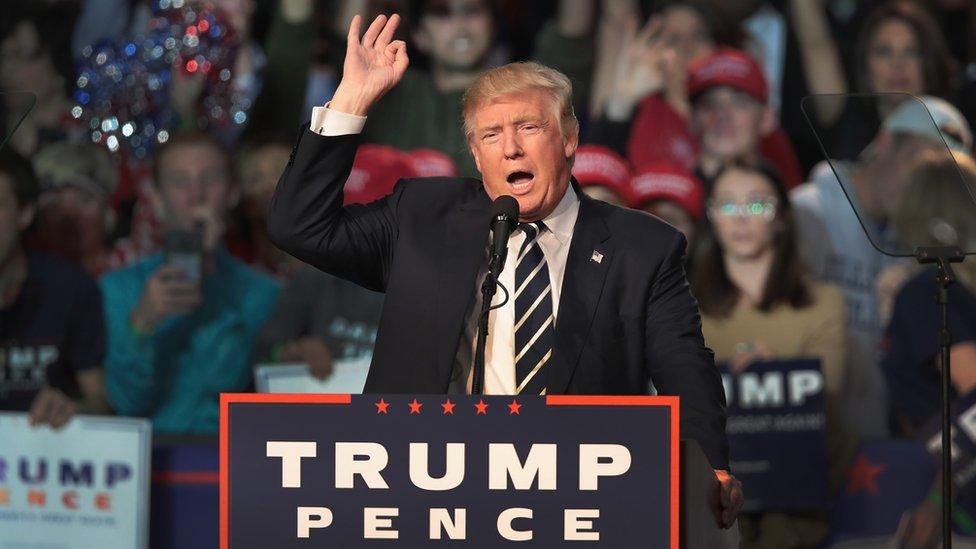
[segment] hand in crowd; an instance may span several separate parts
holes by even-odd
[[[770,360],[776,357],[772,348],[764,342],[759,341],[737,344],[735,353],[729,361],[729,368],[732,372],[737,374],[742,372],[751,364],[757,361]]]
[[[384,15],[380,15],[374,20],[360,40],[359,36],[362,18],[357,14],[351,22],[347,38],[347,50],[343,67],[343,76],[331,102],[331,108],[346,113],[365,116],[370,107],[401,80],[409,64],[405,41],[392,39],[400,20],[399,15],[395,14],[388,18]]]
[[[619,121],[629,119],[635,107],[640,100],[663,89],[674,68],[676,57],[674,49],[666,45],[662,39],[663,21],[658,18],[652,18],[638,33],[633,18],[622,21],[623,35],[621,49],[617,61],[607,103],[606,115],[609,119]]]
[[[202,300],[201,286],[199,281],[187,279],[183,270],[178,266],[164,264],[153,273],[149,280],[138,304],[132,313],[131,322],[134,328],[141,332],[151,332],[164,319],[170,315],[189,313],[199,306]]]
[[[224,216],[211,207],[207,206],[197,206],[193,212],[193,218],[196,226],[202,228],[202,247],[205,252],[213,252],[222,241],[226,227]]]
[[[323,380],[329,377],[333,370],[333,358],[324,343],[320,338],[309,336],[291,342],[282,347],[280,357],[282,361],[296,361],[308,364],[311,375],[317,379]]]
[[[941,525],[942,519],[941,504],[927,498],[910,512],[907,526],[900,538],[906,549],[926,549],[937,547],[941,537]]]
[[[734,525],[743,504],[744,498],[741,482],[726,470],[715,469],[716,481],[711,503],[712,510],[719,527],[727,529]]]
[[[77,407],[74,401],[57,388],[45,387],[35,397],[29,411],[29,422],[31,426],[48,425],[56,429],[63,427],[76,412]]]

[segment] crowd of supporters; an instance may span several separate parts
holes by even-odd
[[[273,247],[265,232],[266,211],[297,134],[315,106],[327,103],[341,78],[345,31],[354,14],[400,13],[405,20],[397,34],[410,44],[411,65],[401,83],[371,111],[345,192],[346,203],[366,203],[388,194],[400,178],[446,175],[478,176],[460,124],[462,94],[483,70],[514,60],[535,59],[570,76],[582,135],[572,171],[583,192],[601,200],[650,212],[679,228],[688,238],[687,270],[709,348],[736,373],[758,360],[818,358],[825,378],[831,486],[835,490],[857,440],[912,436],[940,410],[935,279],[929,270],[881,254],[877,247],[956,246],[976,251],[976,168],[971,127],[976,118],[976,6],[966,0],[547,0],[213,0],[204,7],[190,0],[39,0],[5,5],[0,32],[0,279],[0,410],[29,411],[33,421],[61,426],[76,412],[150,417],[158,433],[216,433],[219,393],[252,390],[255,363],[305,362],[316,377],[328,378],[335,360],[369,357],[384,297],[305,265]],[[163,10],[209,10],[233,30],[229,83],[217,98],[187,65],[174,66],[165,84],[168,117],[148,155],[110,146],[80,108],[81,71],[94,44],[139,39]],[[958,398],[976,388],[976,262],[957,266],[958,282],[951,288],[952,388]],[[823,516],[785,512],[743,517],[743,538],[754,547],[813,547],[827,534]],[[242,116],[219,126],[210,115],[217,104],[232,104]],[[810,94],[884,94],[847,101],[841,96],[803,101]]]

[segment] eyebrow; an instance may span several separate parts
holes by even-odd
[[[547,126],[550,124],[550,120],[534,115],[521,115],[512,120],[512,124],[516,126],[529,122],[537,123],[542,126]],[[495,124],[490,126],[485,126],[478,129],[478,133],[482,133],[493,130],[496,131],[502,128],[503,124]]]

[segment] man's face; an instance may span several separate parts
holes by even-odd
[[[695,128],[699,134],[703,153],[724,160],[738,158],[756,153],[759,142],[770,121],[770,117],[767,107],[747,93],[725,86],[720,86],[706,91],[696,100],[693,111],[693,120]]]
[[[46,242],[57,247],[62,254],[73,259],[80,260],[87,254],[103,248],[106,235],[106,222],[109,206],[105,199],[87,191],[70,186],[65,186],[43,193],[38,202],[38,229]]]
[[[415,37],[419,48],[432,57],[435,63],[449,69],[462,70],[475,68],[484,60],[489,48],[493,32],[493,23],[492,16],[485,2],[477,0],[451,0],[443,4],[443,8],[433,9],[424,14]]]
[[[212,145],[204,143],[188,143],[174,146],[166,150],[163,156],[157,160],[161,163],[158,170],[159,178],[157,184],[169,227],[184,230],[193,230],[196,224],[205,222],[209,219],[223,220],[230,209],[235,205],[239,195],[228,173],[224,155]]]
[[[571,172],[570,159],[575,153],[578,142],[578,131],[573,127],[567,136],[563,137],[553,100],[548,94],[542,91],[535,91],[515,96],[502,97],[480,107],[473,115],[473,133],[470,137],[469,144],[477,166],[482,176],[486,192],[492,200],[503,195],[511,195],[518,201],[522,221],[535,221],[543,218],[551,212],[562,198],[568,187]]]
[[[54,67],[49,54],[44,50],[41,38],[33,25],[26,21],[18,24],[13,31],[0,44],[0,88],[6,88],[34,93],[41,101],[54,94],[62,93],[60,77]]]
[[[6,262],[13,250],[18,246],[20,233],[28,227],[32,218],[33,208],[21,208],[14,192],[12,182],[8,174],[0,172],[0,264]]]

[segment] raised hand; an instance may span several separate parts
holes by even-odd
[[[662,90],[671,74],[676,56],[674,49],[666,45],[662,39],[663,21],[658,18],[651,18],[639,33],[632,21],[624,25],[622,50],[618,60],[614,81],[608,102],[607,114],[611,119],[628,118],[636,104],[644,97]]]
[[[330,104],[330,108],[342,112],[361,116],[365,116],[370,107],[401,80],[409,64],[405,41],[392,39],[401,18],[396,13],[388,18],[384,15],[379,15],[372,23],[360,40],[361,17],[356,15],[351,22],[347,38],[347,51],[344,62],[342,79]]]

